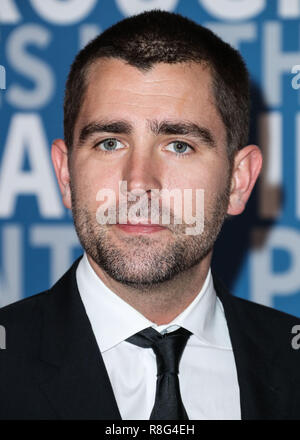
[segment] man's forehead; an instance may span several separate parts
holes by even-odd
[[[123,60],[111,58],[112,59],[103,58],[94,63],[87,78],[88,86],[85,93],[76,127],[77,136],[83,127],[98,120],[103,120],[107,117],[111,120],[143,120],[146,125],[146,119],[168,120],[187,120],[192,123],[209,124],[212,130],[222,122],[218,113],[211,85],[211,74],[206,65],[193,62],[177,63],[172,64],[162,63],[154,64],[149,71],[142,70],[130,65]],[[211,122],[212,118],[215,122]]]
[[[104,78],[111,84],[117,83],[122,83],[127,79],[134,78],[138,78],[142,80],[147,84],[147,82],[154,84],[151,80],[153,76],[158,77],[157,82],[161,80],[167,82],[171,80],[183,82],[182,81],[186,76],[190,81],[192,75],[195,79],[198,77],[211,83],[212,79],[212,72],[208,63],[204,62],[199,63],[192,61],[173,63],[164,63],[162,62],[154,63],[146,69],[133,65],[122,59],[118,58],[107,58],[103,57],[98,59],[90,65],[85,76],[86,86],[92,86]]]
[[[178,111],[184,113],[185,109],[192,111],[200,105],[210,106],[212,111],[216,110],[215,100],[212,85],[211,73],[207,66],[196,63],[156,63],[146,71],[131,65],[123,60],[112,58],[102,58],[93,64],[86,78],[85,92],[81,104],[81,116],[85,117],[91,111],[97,110],[106,106],[108,111],[115,110],[125,104],[130,107],[141,105],[141,111],[148,106],[157,106],[160,110],[170,112],[178,106]],[[172,117],[172,115],[163,115],[163,119]]]

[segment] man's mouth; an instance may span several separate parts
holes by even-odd
[[[125,224],[123,224],[117,223],[116,226],[123,231],[129,233],[151,233],[158,232],[164,230],[168,229],[167,228],[158,224],[155,224],[150,222],[146,220],[140,220],[138,223],[134,224],[129,221]]]

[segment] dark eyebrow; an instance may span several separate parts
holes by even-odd
[[[212,148],[216,148],[216,142],[213,135],[209,129],[188,121],[183,122],[167,121],[168,120],[162,121],[152,120],[148,122],[150,130],[156,135],[188,135],[197,138],[202,142]],[[91,136],[96,133],[100,133],[104,132],[118,134],[124,134],[128,135],[132,133],[133,127],[129,122],[121,120],[117,121],[102,121],[92,122],[83,127],[80,131],[79,138],[79,146],[83,144]]]
[[[164,121],[160,122],[153,120],[155,121],[148,121],[152,132],[156,134],[175,135],[187,135],[195,137],[206,144],[212,148],[216,148],[216,142],[214,137],[210,130],[205,127],[200,126],[195,123],[189,122],[180,122]]]
[[[120,134],[124,134],[129,135],[132,131],[132,126],[128,122],[120,120],[122,121],[110,121],[108,122],[104,121],[92,122],[85,126],[80,130],[79,139],[79,145],[82,145],[87,139],[87,138],[96,133],[106,132],[111,133]]]

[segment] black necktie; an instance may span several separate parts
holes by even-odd
[[[178,374],[179,362],[188,339],[192,333],[182,327],[175,331],[163,334],[150,327],[130,337],[126,341],[144,348],[152,348],[156,355],[157,369],[157,377],[155,402],[149,420],[187,420],[189,419],[183,404],[180,393]]]

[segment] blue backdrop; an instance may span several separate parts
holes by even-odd
[[[244,214],[226,223],[217,244],[213,261],[214,267],[234,294],[300,316],[300,92],[300,0],[52,0],[1,0],[0,9],[1,36],[0,79],[0,110],[1,114],[0,151],[0,305],[4,305],[46,289],[55,282],[81,252],[69,212],[63,207],[50,158],[50,147],[52,139],[63,136],[63,114],[62,109],[64,85],[70,64],[78,50],[97,34],[124,17],[152,8],[158,8],[181,13],[210,28],[242,52],[250,71],[252,82],[252,120],[250,141],[261,146],[264,156],[263,172]]]

